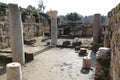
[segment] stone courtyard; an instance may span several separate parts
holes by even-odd
[[[91,68],[90,70],[84,70],[82,69],[83,61],[83,56],[79,56],[75,51],[73,48],[61,48],[46,46],[44,46],[45,43],[41,43],[42,45],[40,45],[40,40],[39,41],[35,41],[37,42],[34,46],[30,47],[25,46],[25,50],[28,52],[34,52],[35,56],[33,61],[22,66],[23,80],[94,80],[95,61],[95,54],[90,51],[92,50],[87,50],[88,54],[89,52],[88,57],[89,55],[92,59],[92,63]],[[0,70],[4,72],[3,73],[1,72],[0,80],[6,80],[6,73],[4,73],[5,64],[3,67],[2,65]],[[81,38],[85,44],[85,40],[83,37],[83,40],[81,37],[80,41],[81,40]],[[90,39],[86,39],[86,40],[90,40],[91,38]],[[41,38],[37,38],[39,39]],[[37,51],[37,55],[36,53]]]
[[[94,72],[90,70],[89,72],[89,70],[84,72],[82,70],[82,57],[79,57],[77,53],[73,52],[75,51],[71,49],[65,49],[55,48],[51,48],[50,50],[43,52],[43,53],[36,56],[34,61],[25,65],[24,64],[23,71],[24,71],[23,74],[23,80],[34,80],[32,79],[37,80],[81,80],[79,79],[84,80],[93,80],[94,78],[94,74],[93,74]],[[29,71],[29,75],[28,73]]]
[[[51,48],[51,46],[49,49],[35,56],[34,61],[30,62],[31,63],[26,64],[22,67],[23,79],[24,80],[80,80],[78,79],[85,80],[94,80],[94,72],[95,66],[91,67],[93,70],[90,70],[82,71],[82,66],[83,62],[82,64],[83,57],[79,57],[77,52],[76,54],[75,51],[73,49],[59,48],[53,48],[55,47]],[[1,80],[5,80],[6,76],[5,72],[1,77],[0,75]],[[90,49],[89,51],[88,49],[89,54],[91,53]],[[93,53],[92,55],[94,55]]]

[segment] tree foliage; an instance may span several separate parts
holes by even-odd
[[[74,13],[70,13],[66,15],[67,19],[67,20],[72,21],[82,20],[81,19],[81,18],[79,14],[75,12]]]
[[[30,5],[28,5],[27,10],[31,11],[32,12],[36,10],[34,6]]]
[[[105,25],[107,24],[108,18],[107,16],[102,15],[101,18],[101,23]]]
[[[43,0],[40,0],[38,4],[38,11],[43,12],[44,12],[45,8],[45,6]]]

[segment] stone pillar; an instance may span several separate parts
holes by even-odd
[[[111,80],[109,79],[110,77],[110,69],[111,55],[111,49],[109,48],[104,47],[100,47],[98,51],[97,50],[96,59],[96,63],[95,76],[95,80],[99,80],[97,79],[102,80]]]
[[[106,28],[104,36],[104,47],[111,47],[107,45],[109,44],[107,43],[111,42],[109,40],[109,30],[106,29],[108,28]]]
[[[56,46],[57,44],[57,11],[50,11],[50,14],[49,14],[51,18],[51,44],[52,46]]]
[[[10,36],[9,34],[10,38],[12,53],[12,59],[14,62],[18,62],[22,64],[26,63],[25,62],[24,50],[23,47],[24,49],[23,38],[23,26],[21,18],[20,9],[19,11],[18,5],[14,4],[9,4],[8,8],[9,12],[9,25],[10,29],[9,27],[10,31]]]
[[[6,69],[7,76],[7,80],[22,80],[22,76],[21,67],[20,63],[14,62],[15,63],[11,63],[7,64]]]
[[[93,32],[93,44],[95,44],[99,42],[100,38],[101,26],[101,15],[99,14],[95,14],[94,17]]]

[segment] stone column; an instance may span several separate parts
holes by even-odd
[[[7,80],[22,80],[22,76],[21,67],[20,63],[14,62],[15,63],[11,63],[7,64],[6,69],[7,76]]]
[[[12,59],[14,62],[18,62],[22,64],[26,63],[25,62],[24,50],[23,47],[24,49],[23,38],[23,26],[21,18],[20,9],[19,11],[18,5],[14,4],[9,4],[8,8],[9,12],[9,25],[10,29],[9,27],[10,31],[10,35],[8,36],[10,36],[10,40],[12,52]]]
[[[56,46],[57,44],[57,11],[50,11],[50,14],[49,14],[51,18],[51,44],[52,46]]]
[[[101,15],[99,14],[94,14],[94,18],[93,31],[93,44],[95,44],[99,42],[100,38],[101,26]]]

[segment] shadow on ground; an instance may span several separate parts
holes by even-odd
[[[41,50],[34,53],[34,56],[37,56],[38,55],[51,49],[55,47],[53,47],[47,46],[47,47]]]
[[[83,68],[79,71],[83,74],[88,74],[90,71],[90,69],[83,69]]]
[[[1,60],[0,62],[0,75],[2,75],[6,73],[6,66],[5,68],[6,64],[7,63],[3,63]]]
[[[90,58],[91,56],[92,62],[91,67],[94,67],[95,69],[96,63],[96,56],[95,52],[91,52]]]

